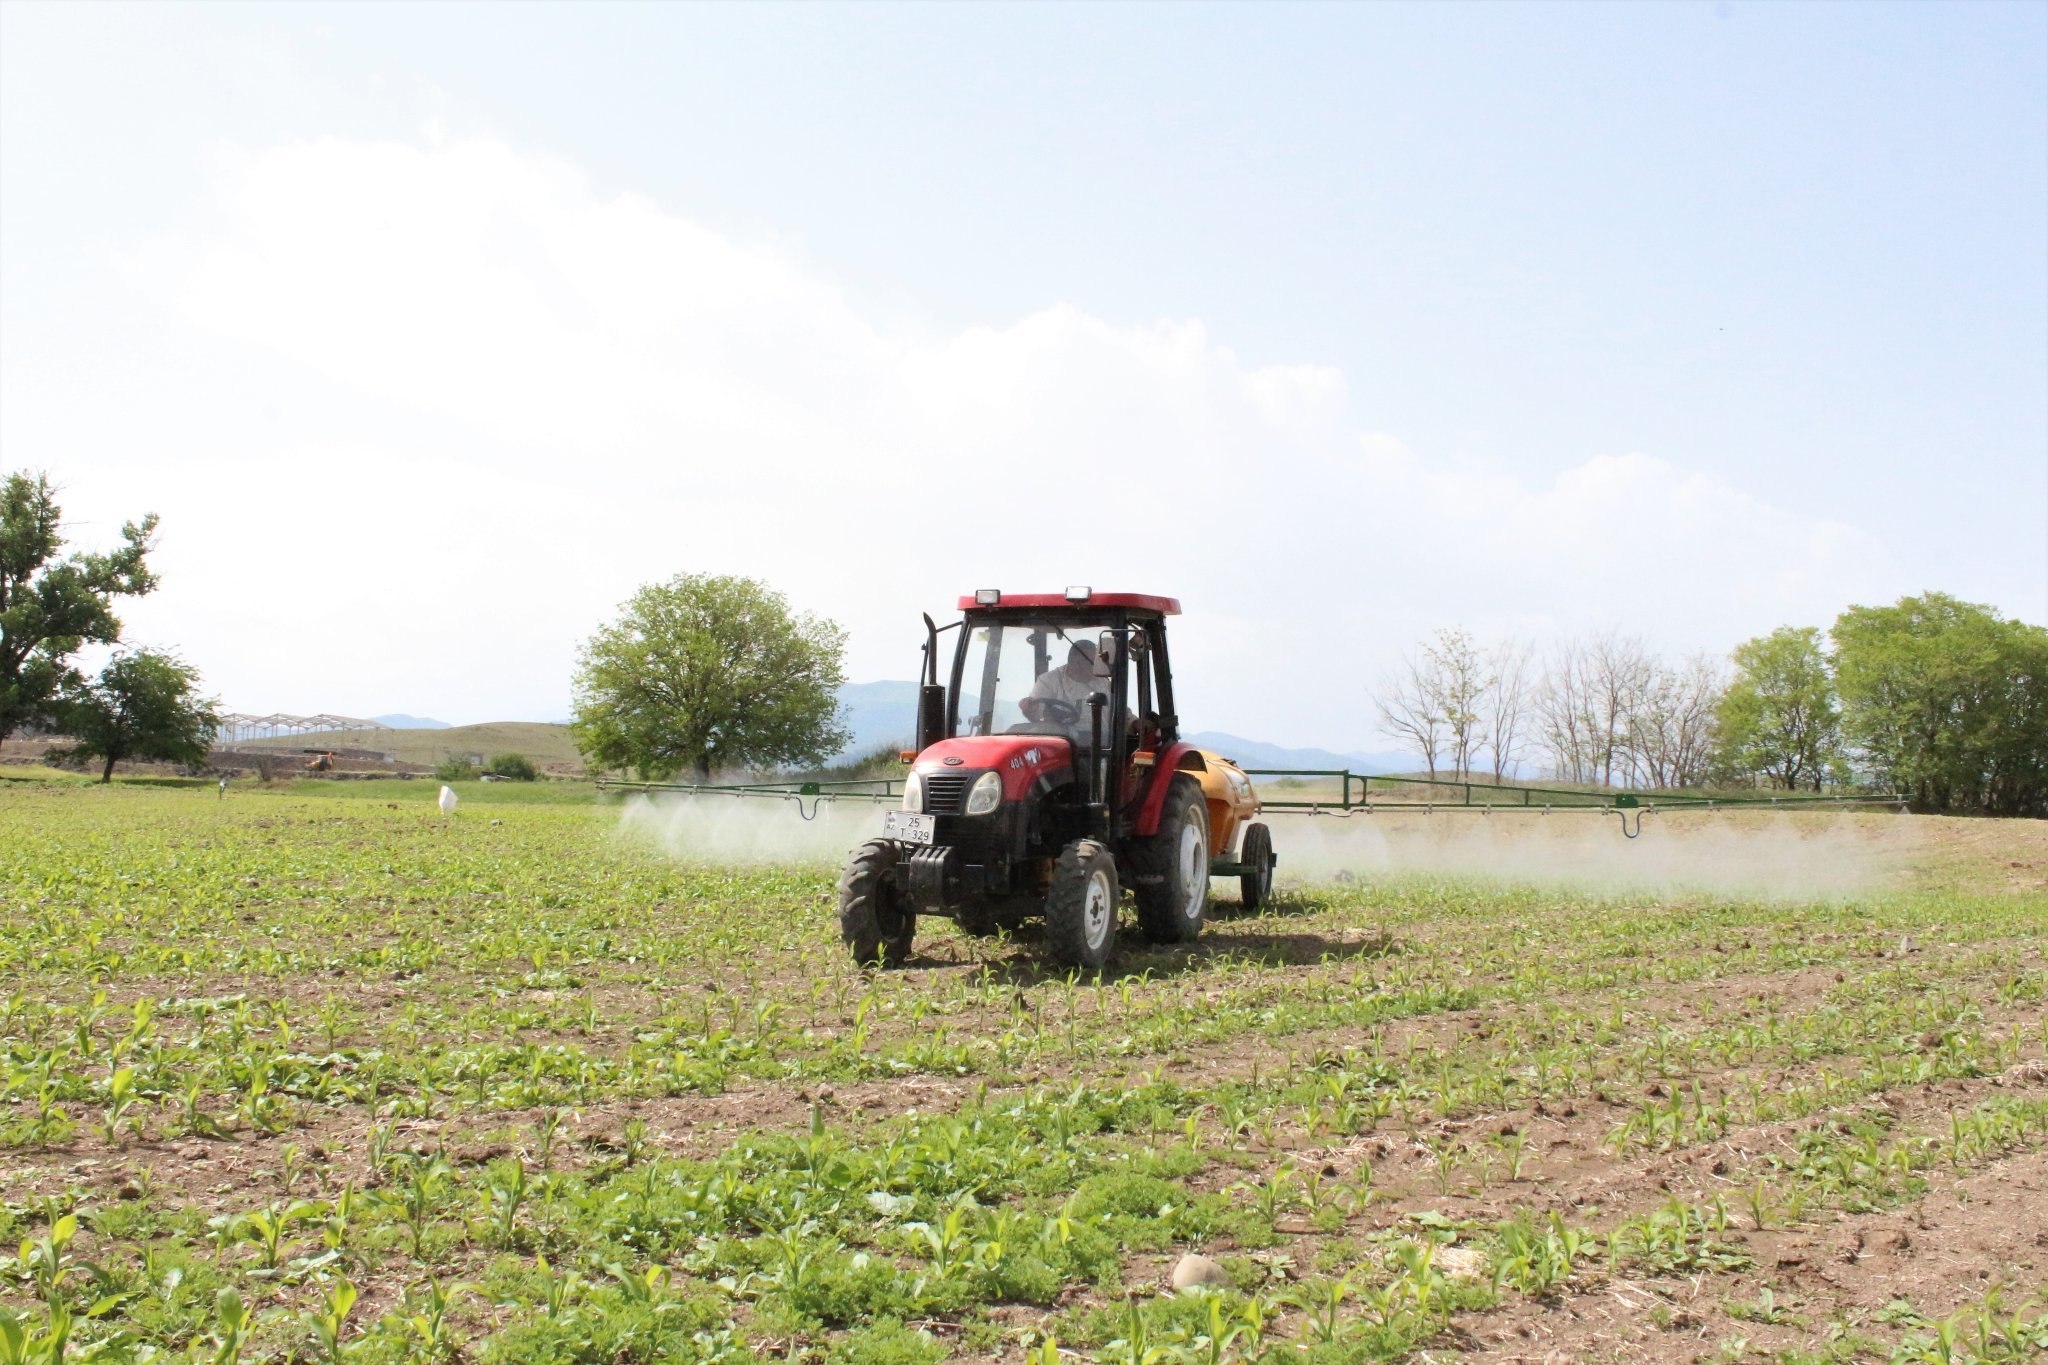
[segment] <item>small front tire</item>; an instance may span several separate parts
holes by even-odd
[[[1108,962],[1115,940],[1120,890],[1115,860],[1106,847],[1095,840],[1081,839],[1068,844],[1058,857],[1046,899],[1045,945],[1049,957],[1064,965],[1094,969]]]
[[[908,905],[898,871],[899,846],[887,840],[869,840],[851,855],[840,880],[838,910],[842,936],[857,963],[863,966],[900,966],[908,956],[915,930],[915,913]]]
[[[1276,858],[1269,829],[1262,824],[1253,823],[1245,828],[1239,862],[1254,869],[1240,876],[1240,898],[1244,913],[1256,913],[1271,899]]]

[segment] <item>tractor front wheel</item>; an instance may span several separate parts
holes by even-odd
[[[915,930],[915,913],[908,905],[898,873],[899,846],[886,840],[871,840],[858,847],[848,861],[839,885],[838,911],[842,935],[857,964],[899,967],[908,956]]]
[[[1209,884],[1209,829],[1207,807],[1199,781],[1187,773],[1173,775],[1156,835],[1133,842],[1130,852],[1139,923],[1149,941],[1160,944],[1194,942],[1203,928]]]
[[[1107,963],[1115,938],[1120,890],[1114,858],[1102,843],[1082,838],[1067,845],[1057,859],[1045,904],[1045,945],[1049,956],[1061,964],[1096,969]]]
[[[1243,911],[1248,914],[1258,911],[1269,901],[1272,892],[1274,869],[1277,862],[1269,829],[1261,823],[1246,826],[1239,862],[1253,870],[1240,876],[1240,895]]]

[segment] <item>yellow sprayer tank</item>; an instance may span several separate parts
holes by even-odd
[[[1214,752],[1201,751],[1205,766],[1197,775],[1200,779],[1209,816],[1211,854],[1218,859],[1232,858],[1238,852],[1243,829],[1261,810],[1260,804],[1249,778],[1236,764]]]

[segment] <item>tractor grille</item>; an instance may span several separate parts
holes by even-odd
[[[940,814],[957,814],[962,811],[971,774],[962,773],[936,773],[922,776],[925,813]]]

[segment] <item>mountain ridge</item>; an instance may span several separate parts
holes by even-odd
[[[850,762],[884,750],[892,752],[910,746],[914,736],[918,684],[904,679],[843,684],[839,691],[842,718],[852,736],[833,761]],[[1337,751],[1313,747],[1291,747],[1213,730],[1185,732],[1184,740],[1248,768],[1345,770],[1362,775],[1415,772],[1424,766],[1421,758],[1396,751]],[[419,751],[442,756],[483,743],[502,742],[513,747],[513,733],[497,734],[496,725],[522,725],[505,721],[492,726],[454,726],[431,718],[393,713],[372,718],[396,731],[462,731],[442,738]],[[537,728],[519,733],[518,738],[559,764],[571,761],[574,752],[563,721],[527,723]],[[562,732],[542,736],[541,730]]]

